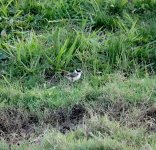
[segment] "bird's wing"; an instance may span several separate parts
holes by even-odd
[[[75,73],[70,73],[65,76],[69,77],[73,78],[77,76],[78,74],[74,72]]]

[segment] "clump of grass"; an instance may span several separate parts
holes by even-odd
[[[155,98],[153,97],[154,92],[153,89],[155,89],[154,83],[153,85],[151,81],[151,80],[147,78],[141,79],[137,79],[137,78],[129,80],[126,80],[123,78],[120,79],[120,76],[115,82],[111,84],[111,82],[108,86],[106,85],[103,90],[110,91],[106,93],[111,97],[113,101],[116,101],[118,99],[122,99],[124,97],[126,101],[128,101],[135,104],[136,103],[142,102],[151,103]],[[155,80],[154,77],[153,80]],[[121,83],[122,81],[122,85]],[[130,94],[127,94],[128,93]]]

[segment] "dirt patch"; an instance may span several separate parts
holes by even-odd
[[[138,127],[143,126],[146,130],[148,132],[156,132],[156,104],[151,105],[142,103],[143,104],[137,104],[134,106],[128,103],[122,104],[124,103],[118,103],[114,105],[115,106],[111,108],[113,109],[109,109],[107,113],[112,117],[114,118],[122,124],[130,127],[131,128],[140,128]]]
[[[95,112],[96,113],[101,115],[102,116],[107,114],[107,115],[111,117],[109,118],[113,118],[118,121],[119,121],[129,112],[131,107],[133,107],[129,104],[131,103],[127,103],[121,100],[115,101],[117,102],[113,102],[106,100],[103,102],[96,103],[96,105],[92,106]]]
[[[154,103],[154,104],[150,106],[143,110],[141,114],[138,118],[139,118],[139,122],[140,121],[144,124],[146,124],[148,131],[156,132],[156,103]]]
[[[38,136],[43,133],[45,129],[53,127],[57,129],[64,134],[72,130],[76,129],[77,125],[83,123],[84,116],[89,117],[89,113],[86,108],[83,104],[76,104],[67,108],[49,109],[49,108],[42,110],[42,117],[35,114],[38,113],[32,113],[27,110],[11,108],[4,109],[0,110],[0,137],[3,138],[9,142],[14,144],[26,139],[26,140],[33,136]],[[110,118],[120,122],[123,125],[129,126],[131,128],[137,128],[143,126],[149,131],[156,132],[156,105],[148,106],[141,104],[134,106],[129,103],[126,103],[120,100],[114,103],[109,103],[106,101],[107,106],[103,103],[97,103],[91,106],[91,110],[97,114],[101,116],[108,115]],[[134,112],[134,107],[136,111],[137,109],[137,113]]]
[[[62,133],[66,133],[66,132],[74,129],[76,125],[81,123],[83,119],[83,117],[87,114],[87,110],[86,109],[82,104],[76,104],[74,105],[69,108],[60,108],[56,110],[50,110],[52,109],[46,110],[45,109],[45,114],[43,120],[44,123],[49,124],[61,131]]]
[[[20,140],[24,138],[24,139],[28,139],[30,135],[31,134],[35,132],[35,128],[33,127],[37,126],[38,122],[38,117],[36,115],[25,110],[23,110],[12,108],[8,108],[4,110],[0,110],[0,137],[2,137],[8,141],[12,143],[15,143]]]
[[[99,116],[103,116],[105,115],[109,116],[109,119],[112,120],[112,119],[117,121],[121,123],[119,124],[125,125],[131,128],[138,128],[141,126],[143,126],[146,130],[148,132],[156,132],[156,104],[151,105],[143,103],[139,103],[134,105],[130,103],[119,100],[114,103],[112,102],[108,102],[107,100],[104,102],[100,103],[96,103],[96,105],[92,106],[93,109],[95,113],[101,115]]]
[[[77,104],[73,106],[71,110],[69,115],[69,119],[73,122],[77,122],[81,121],[82,117],[83,119],[84,114],[88,113],[87,112],[85,107],[81,104]]]
[[[38,134],[41,134],[46,127],[47,127],[48,129],[49,125],[56,128],[62,132],[62,133],[66,133],[68,131],[73,130],[76,126],[78,124],[82,121],[84,116],[87,112],[84,106],[80,104],[76,104],[68,108],[60,108],[56,110],[48,109],[43,112],[43,118],[38,116],[34,113],[30,112],[27,110],[11,108],[4,109],[0,110],[0,137],[3,138],[9,142],[14,144],[24,139],[29,139],[32,134],[36,134],[36,129],[42,128],[43,130],[37,131]]]

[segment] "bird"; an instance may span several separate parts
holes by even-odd
[[[82,74],[82,70],[78,69],[75,69],[74,72],[66,74],[65,76],[69,81],[74,82],[80,79]]]

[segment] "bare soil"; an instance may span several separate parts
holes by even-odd
[[[32,135],[37,135],[35,136],[42,134],[44,129],[48,128],[50,124],[50,126],[57,129],[61,132],[65,134],[65,133],[75,129],[77,125],[82,123],[83,121],[84,116],[90,117],[88,112],[86,108],[83,104],[76,104],[68,108],[48,109],[43,111],[43,115],[44,116],[40,117],[34,112],[34,113],[27,110],[20,109],[14,108],[4,108],[0,110],[0,137],[8,141],[8,143],[15,144],[16,144],[20,141],[29,139]],[[132,107],[133,108],[129,103],[121,102],[123,101],[119,101],[111,105],[107,105],[98,104],[93,106],[93,111],[97,114],[102,116],[106,114],[111,117],[110,118],[110,119],[114,119],[118,121],[122,124],[125,124],[132,128],[136,128],[142,125],[146,128],[148,132],[156,132],[156,106],[155,104],[151,106],[147,106],[143,104],[136,106],[138,111],[138,114],[134,116]]]
[[[84,116],[87,112],[85,108],[82,104],[76,104],[69,108],[59,108],[56,110],[51,109],[45,110],[44,109],[43,116],[44,117],[40,117],[34,113],[30,112],[27,110],[13,108],[1,109],[0,112],[0,137],[5,139],[6,140],[10,143],[16,143],[21,140],[25,139],[29,139],[32,134],[39,134],[43,132],[41,129],[40,133],[37,129],[41,128],[41,126],[44,126],[43,130],[44,129],[50,125],[53,127],[57,128],[60,132],[65,133],[68,131],[72,130],[78,124],[82,122]]]

